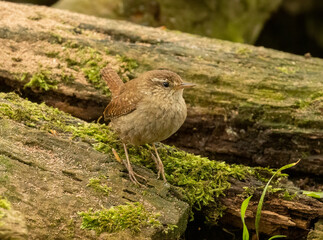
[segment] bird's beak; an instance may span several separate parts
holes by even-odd
[[[175,89],[177,90],[181,89],[190,88],[196,86],[196,84],[190,83],[181,83],[181,84],[176,86]]]

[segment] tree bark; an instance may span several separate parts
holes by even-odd
[[[102,113],[110,98],[109,93],[99,76],[99,70],[107,64],[115,68],[125,81],[130,79],[147,70],[158,68],[166,68],[175,71],[187,81],[197,83],[197,87],[186,92],[185,97],[189,105],[187,120],[179,132],[167,141],[191,152],[205,155],[212,159],[219,159],[242,164],[278,167],[302,158],[301,163],[292,171],[319,176],[323,175],[323,143],[323,92],[323,61],[319,59],[302,57],[263,48],[205,38],[161,29],[148,28],[124,22],[103,19],[42,7],[37,7],[0,2],[0,90],[6,92],[15,91],[36,102],[43,102],[88,121],[96,120]],[[273,195],[265,212],[264,226],[272,226],[261,230],[268,235],[285,229],[305,236],[313,220],[322,217],[323,203],[313,199],[301,197],[291,201],[285,201]],[[232,225],[239,226],[239,207],[244,197],[236,195],[242,192],[241,187],[249,185],[240,181],[233,181],[231,187],[221,202],[227,207],[226,214],[221,221],[226,224],[232,218]],[[46,171],[46,167],[35,165],[32,160],[16,160],[21,158],[11,155],[8,148],[5,155],[18,164],[36,171]],[[75,174],[67,173],[60,169],[59,179],[71,178],[73,195],[85,181],[75,179]],[[13,136],[28,136],[30,132],[37,135],[32,130],[13,124],[11,128]],[[50,137],[46,144],[30,139],[26,143],[47,149],[48,145],[55,144],[55,137]],[[99,165],[105,157],[96,152],[88,158],[96,158]],[[250,186],[259,184],[255,178],[249,178]],[[247,211],[247,221],[254,215]],[[90,173],[93,169],[82,161]],[[23,134],[15,132],[14,128],[20,129]],[[86,200],[85,206],[90,206],[90,200]],[[14,138],[11,143],[13,146],[18,139]],[[54,182],[56,177],[48,173]],[[274,224],[278,218],[281,225]],[[64,213],[58,211],[56,217]],[[177,221],[185,221],[180,216]],[[75,232],[81,236],[81,232]]]
[[[86,68],[82,62],[82,58],[90,58],[88,53],[80,54],[82,48],[91,47],[100,54],[100,68],[107,62],[116,68],[125,79],[131,78],[149,69],[160,68],[168,68],[178,73],[187,81],[199,84],[195,89],[186,92],[185,97],[190,105],[186,122],[179,132],[166,142],[170,144],[175,144],[186,150],[213,158],[219,158],[232,162],[254,165],[278,167],[302,158],[302,163],[291,171],[319,176],[323,174],[322,154],[323,148],[322,140],[323,118],[322,91],[323,63],[321,59],[303,57],[263,48],[211,39],[159,29],[143,27],[129,23],[95,18],[47,8],[1,3],[1,15],[0,38],[2,49],[1,53],[0,76],[2,88],[18,89],[31,98],[42,101],[87,120],[95,120],[101,114],[109,99],[99,88],[89,84],[81,69]],[[50,77],[56,80],[58,88],[45,92],[37,92],[33,89],[23,87],[40,68],[50,70]],[[134,59],[135,66],[131,67],[128,58]],[[69,75],[76,80],[68,81]]]
[[[60,123],[64,124],[68,123],[75,127],[80,126],[86,127],[85,122],[55,110],[50,110],[48,106],[34,105],[34,109],[28,109],[33,105],[26,104],[26,100],[18,98],[19,103],[12,101],[13,95],[0,93],[0,201],[4,196],[12,205],[10,209],[3,209],[0,203],[0,239],[7,239],[110,239],[176,239],[184,233],[189,215],[190,207],[187,203],[175,196],[176,189],[170,186],[165,186],[162,181],[158,181],[154,173],[142,167],[136,167],[135,171],[146,177],[149,188],[139,188],[130,181],[122,165],[115,161],[111,155],[101,153],[93,149],[94,140],[90,138],[82,140],[78,137],[72,136],[70,132],[58,130],[54,122],[49,120],[51,115],[58,114]],[[81,229],[82,219],[78,213],[86,212],[90,209],[96,211],[133,202],[140,202],[150,214],[159,213],[158,221],[162,224],[157,228],[149,226],[141,228],[137,234],[127,230],[123,231],[112,230],[110,235],[96,235],[94,231]],[[176,229],[164,233],[168,225],[177,225]],[[100,182],[98,187],[91,185],[91,178]],[[36,116],[36,112],[42,112],[44,118]],[[102,191],[100,186],[108,190]]]
[[[284,235],[288,236],[288,239],[306,239],[308,232],[307,230],[311,228],[313,224],[309,219],[315,219],[323,213],[322,202],[318,205],[316,200],[305,197],[301,195],[297,195],[290,197],[281,197],[287,192],[281,191],[280,194],[267,193],[264,203],[259,226],[260,226],[260,232],[269,236],[280,235]],[[228,190],[225,197],[220,200],[227,209],[224,215],[220,220],[222,224],[229,226],[242,227],[240,213],[240,209],[243,199],[241,196],[243,187],[247,187],[251,188],[260,184],[251,180],[248,184],[235,181],[231,182],[233,187]],[[245,219],[248,229],[254,233],[255,229],[255,218],[258,204],[262,189],[256,189],[253,193],[252,199],[250,200]],[[289,184],[291,183],[285,182],[284,187],[287,191],[291,192],[298,191]],[[212,215],[213,211],[207,211],[207,214]],[[307,218],[303,218],[306,214]]]

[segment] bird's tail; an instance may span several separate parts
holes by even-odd
[[[115,70],[108,66],[107,66],[101,70],[101,78],[106,81],[107,84],[112,94],[112,96],[117,96],[120,90],[120,89],[124,84],[120,77],[118,75]]]

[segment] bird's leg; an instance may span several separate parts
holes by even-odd
[[[155,145],[155,143],[151,144],[153,145],[157,158],[152,154],[153,158],[155,161],[158,172],[157,175],[158,173],[158,179],[160,178],[160,174],[161,175],[165,183],[166,182],[167,182],[165,175],[164,168],[164,166],[159,156],[157,149]]]
[[[157,175],[157,179],[161,178],[160,177],[160,173],[158,165],[159,165],[158,162],[157,157],[152,153],[151,152],[151,156],[154,161],[156,165],[157,171],[158,169]]]
[[[139,182],[136,178],[136,176],[141,178],[146,181],[148,180],[144,177],[134,172],[129,159],[127,148],[125,143],[123,143],[125,153],[126,157],[126,163],[124,163],[125,167],[127,168],[130,180],[135,184],[137,184],[141,186],[145,186],[143,184],[139,183]]]

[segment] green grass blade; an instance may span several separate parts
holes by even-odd
[[[244,200],[241,206],[241,218],[243,226],[243,240],[249,240],[249,233],[247,227],[245,223],[245,213],[248,206],[250,200],[252,196],[249,196],[248,198]]]
[[[319,199],[323,199],[323,192],[319,192],[307,191],[302,191],[302,194],[306,195],[313,198]]]
[[[259,240],[259,225],[261,214],[261,212],[263,205],[264,198],[268,187],[270,184],[270,183],[277,173],[278,173],[284,170],[292,167],[299,163],[300,160],[297,161],[297,162],[289,164],[286,165],[277,170],[267,183],[263,191],[260,199],[258,205],[256,214],[255,225],[256,232],[257,238]]]
[[[278,238],[283,238],[287,236],[284,235],[277,235],[273,236],[267,240],[270,240]]]

